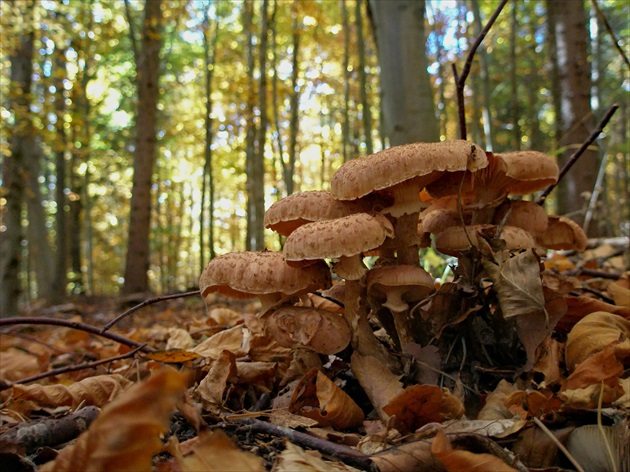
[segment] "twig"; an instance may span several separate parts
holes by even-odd
[[[132,357],[146,345],[143,345],[133,350],[121,355],[95,361],[72,365],[50,370],[36,375],[11,382],[6,381],[4,382],[0,382],[0,391],[6,390],[16,384],[24,384],[45,378],[65,373],[92,368],[104,364]]]
[[[457,95],[460,126],[460,133],[461,139],[466,140],[467,135],[465,115],[464,90],[465,82],[470,72],[471,67],[474,55],[480,45],[499,15],[503,8],[507,4],[508,0],[502,0],[498,7],[492,15],[483,29],[476,39],[468,53],[461,75],[458,75],[455,64],[452,65],[457,87]]]
[[[590,0],[595,9],[597,14],[604,26],[608,33],[611,37],[615,46],[620,54],[627,67],[630,68],[630,61],[623,50],[619,43],[619,41],[607,20],[605,16],[599,7],[596,0]]]
[[[338,444],[303,433],[289,428],[278,426],[262,421],[254,419],[238,419],[237,422],[243,424],[249,431],[285,438],[301,446],[317,450],[325,454],[333,457],[347,464],[361,469],[370,471],[377,470],[375,465],[368,455],[344,445]]]
[[[134,348],[138,348],[143,352],[154,352],[154,349],[146,345],[142,344],[120,335],[113,333],[102,332],[100,328],[80,322],[42,317],[12,317],[8,318],[0,318],[0,327],[5,326],[18,325],[22,324],[31,325],[47,325],[60,326],[87,332],[99,336],[103,337],[124,345]]]
[[[547,197],[554,189],[578,159],[584,152],[595,140],[602,132],[604,127],[605,127],[613,115],[620,106],[614,103],[598,124],[594,131],[580,147],[580,148],[573,153],[560,172],[556,182],[548,186],[536,202],[537,204],[542,205],[545,201]]]
[[[199,295],[201,291],[197,290],[198,291],[193,291],[170,295],[156,297],[151,299],[146,300],[126,311],[120,315],[115,318],[104,326],[100,332],[104,333],[121,320],[142,308],[149,305],[163,301],[168,300],[180,298],[184,298],[192,296]]]
[[[533,417],[533,420],[536,425],[543,430],[556,446],[562,451],[578,472],[585,472],[581,465],[577,461],[570,453],[566,448],[558,439],[537,417]]]

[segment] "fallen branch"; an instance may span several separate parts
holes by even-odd
[[[94,326],[79,322],[60,319],[55,319],[44,317],[12,317],[8,318],[0,318],[0,327],[7,326],[24,324],[29,325],[45,325],[60,326],[87,332],[94,335],[106,338],[121,344],[134,348],[138,348],[143,352],[154,352],[154,349],[146,345],[132,340],[123,336],[113,333],[102,332],[100,328]]]
[[[29,377],[17,380],[12,382],[8,381],[0,380],[0,391],[6,390],[16,384],[25,384],[45,378],[70,372],[92,368],[97,366],[132,357],[145,345],[139,347],[122,355],[111,357],[105,359],[67,366],[54,369]]]
[[[243,428],[252,432],[265,434],[278,437],[283,437],[300,446],[317,450],[324,454],[339,460],[349,465],[368,471],[373,471],[377,470],[376,466],[372,461],[368,455],[344,445],[338,444],[303,433],[289,428],[278,426],[260,420],[244,418],[246,419],[237,419],[236,422],[243,424]]]
[[[60,418],[49,419],[38,421],[34,421],[16,426],[0,436],[0,442],[4,451],[13,447],[24,451],[27,455],[32,453],[37,449],[44,446],[53,447],[63,444],[77,437],[84,431],[85,431],[98,415],[100,411],[99,407],[89,406]]]
[[[126,311],[120,315],[115,318],[104,326],[100,332],[104,333],[117,323],[123,319],[129,316],[140,309],[146,306],[156,303],[167,300],[190,297],[191,296],[199,295],[201,291],[193,291],[170,295],[161,296],[146,300]]]
[[[583,153],[595,140],[602,132],[604,128],[619,107],[616,103],[608,111],[598,124],[594,131],[580,147],[580,148],[573,153],[560,172],[556,182],[548,186],[538,199],[536,201],[537,204],[542,205],[548,196],[554,189]]]
[[[467,140],[467,134],[465,114],[464,91],[465,82],[470,72],[474,55],[485,37],[496,20],[504,7],[507,4],[508,0],[502,0],[473,44],[467,56],[461,76],[458,74],[456,66],[453,62],[452,67],[456,82],[458,109],[460,129],[460,139]]]

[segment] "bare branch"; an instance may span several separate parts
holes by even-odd
[[[630,69],[630,61],[623,50],[619,43],[619,41],[607,20],[605,16],[599,7],[596,0],[591,0],[592,5],[593,5],[600,20],[603,24],[609,35],[610,35],[614,45],[628,68]]]
[[[460,135],[461,139],[467,139],[467,134],[465,118],[464,88],[466,80],[469,74],[474,56],[478,48],[508,1],[509,0],[502,0],[473,44],[467,56],[465,64],[461,75],[458,75],[455,65],[453,65],[453,69],[456,81],[460,127]]]
[[[554,189],[587,148],[592,144],[602,131],[613,115],[620,106],[615,103],[608,111],[598,124],[594,131],[580,147],[579,149],[574,152],[561,170],[558,177],[557,181],[546,188],[542,195],[537,199],[536,203],[542,205],[548,196]]]

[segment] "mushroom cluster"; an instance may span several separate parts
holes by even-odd
[[[558,249],[584,249],[586,239],[581,229],[566,218],[547,215],[540,205],[517,198],[547,187],[558,179],[558,169],[553,159],[539,152],[530,151],[500,154],[487,153],[479,146],[464,139],[437,143],[416,143],[394,147],[342,164],[331,178],[331,191],[305,191],[285,197],[272,205],[265,214],[264,225],[286,238],[282,251],[244,252],[217,257],[208,264],[199,281],[203,297],[215,292],[238,298],[260,297],[261,305],[260,318],[268,331],[282,346],[311,349],[321,354],[337,354],[351,344],[353,352],[370,357],[394,373],[401,372],[400,356],[394,355],[376,335],[372,327],[378,319],[392,345],[402,354],[411,353],[414,344],[426,339],[426,333],[417,333],[412,317],[412,308],[435,293],[434,280],[420,265],[419,249],[433,243],[441,253],[457,256],[464,254],[484,238],[501,238],[506,249],[527,249],[539,247]],[[314,306],[306,293],[325,289],[343,306],[342,310]],[[369,268],[363,258],[376,255],[376,262]],[[327,260],[336,278],[334,285]]]

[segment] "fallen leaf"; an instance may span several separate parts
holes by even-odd
[[[587,387],[602,382],[612,387],[618,385],[619,376],[624,372],[624,365],[618,357],[618,343],[614,342],[594,354],[593,354],[575,367],[572,374],[568,377],[560,391],[570,390]],[[626,351],[626,355],[630,355],[630,351]]]
[[[188,351],[184,350],[176,349],[171,350],[159,351],[148,353],[144,356],[148,359],[159,362],[168,364],[175,363],[185,363],[203,356],[195,352]]]
[[[543,468],[551,468],[557,464],[559,448],[556,443],[549,437],[548,433],[542,430],[538,427],[530,427],[521,431],[514,445],[511,449],[527,467],[536,469]],[[565,442],[566,438],[575,427],[571,426],[557,430],[551,430],[554,437],[558,439],[561,443]]]
[[[236,377],[237,371],[234,354],[225,349],[211,365],[210,369],[206,376],[200,381],[198,386],[194,391],[204,402],[204,406],[208,409],[215,410],[223,404],[223,398],[229,382]]]
[[[423,439],[401,444],[387,449],[371,456],[372,461],[377,465],[380,472],[399,472],[403,471],[426,472],[441,472],[446,470],[440,461],[431,453],[431,440]]]
[[[363,412],[353,400],[327,377],[316,369],[311,369],[296,386],[289,407],[291,413],[299,414],[317,420],[322,426],[331,426],[337,429],[348,429],[360,426],[365,418]]]
[[[304,472],[358,472],[358,469],[349,466],[339,461],[333,462],[329,461],[325,461],[317,451],[307,451],[288,441],[285,444],[285,448],[278,456],[273,468],[273,472],[293,472],[297,471]]]
[[[217,333],[194,347],[192,351],[204,357],[215,359],[219,357],[224,350],[230,351],[237,357],[244,357],[248,352],[247,338],[243,326],[240,325]]]
[[[516,472],[516,470],[497,457],[487,453],[476,454],[468,451],[454,449],[444,432],[440,430],[434,439],[431,448],[433,454],[446,468],[447,472],[467,472],[482,471],[505,472]]]
[[[513,418],[514,414],[510,411],[503,401],[507,396],[512,394],[517,391],[516,387],[505,380],[503,378],[497,386],[494,391],[489,394],[483,407],[478,414],[477,419],[480,420],[497,420]]]
[[[185,350],[189,349],[193,347],[195,343],[192,337],[188,331],[182,328],[168,328],[168,337],[166,346],[164,350],[172,350],[176,349],[181,350]]]
[[[265,472],[265,468],[263,459],[249,452],[240,450],[229,438],[227,435],[220,430],[216,430],[212,432],[204,432],[200,434],[198,441],[190,454],[185,457],[179,459],[182,472]]]
[[[442,422],[446,420],[460,418],[464,413],[465,409],[461,401],[447,390],[434,385],[414,385],[406,388],[398,395],[383,407],[383,411],[391,417],[395,417],[395,427],[403,434],[414,431],[427,423]]]
[[[113,402],[105,406],[98,417],[73,445],[66,446],[55,459],[40,468],[40,472],[72,472],[81,471],[100,472],[119,471],[150,472],[152,468],[151,463],[153,455],[161,449],[162,445],[159,436],[168,429],[168,422],[177,400],[186,388],[186,377],[172,369],[166,368],[157,372],[144,382],[131,387]]]
[[[11,347],[2,351],[0,357],[0,379],[10,381],[14,381],[40,373],[42,369],[39,364],[37,356],[25,352],[19,349]]]

